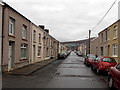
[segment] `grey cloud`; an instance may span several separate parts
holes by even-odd
[[[74,0],[33,0],[16,0],[13,2],[9,0],[4,0],[7,2],[11,5],[21,13],[25,16],[33,21],[34,23],[39,24],[43,24],[48,28],[50,29],[50,34],[54,36],[57,39],[61,41],[65,41],[78,40],[86,38],[88,35],[89,34],[84,35],[84,33],[88,32],[88,30],[93,28],[103,16],[113,2],[113,0]],[[97,36],[97,33],[102,30],[106,27],[112,23],[117,20],[117,2],[115,5],[107,16],[100,25],[96,28],[94,32],[92,32],[92,36]]]

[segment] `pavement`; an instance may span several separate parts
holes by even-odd
[[[48,59],[50,60],[46,60],[39,62],[38,62],[34,64],[29,65],[18,69],[12,70],[14,71],[9,72],[9,74],[16,75],[23,75],[27,76],[31,74],[32,73],[33,73],[38,70],[44,67],[49,64],[50,64],[56,60],[54,59]]]

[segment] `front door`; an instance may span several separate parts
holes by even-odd
[[[13,52],[14,54],[13,49],[13,42],[9,42],[9,50],[8,55],[9,53],[8,62],[8,71],[10,71],[12,67],[13,57]]]
[[[35,45],[33,45],[33,62],[32,62],[33,64],[36,60],[36,59],[35,56],[36,58],[36,54],[35,51],[36,53]]]

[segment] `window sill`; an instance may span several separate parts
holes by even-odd
[[[28,61],[28,59],[21,59],[18,61]]]
[[[9,34],[9,36],[15,38],[15,35]]]
[[[37,56],[37,58],[41,58],[41,56]]]
[[[109,41],[110,41],[110,39],[106,40]]]
[[[115,40],[118,38],[116,37],[114,38],[112,39]]]
[[[36,41],[32,41],[35,43],[36,43]]]
[[[27,41],[27,39],[22,38],[22,40]]]
[[[112,57],[119,57],[116,55],[112,55]]]

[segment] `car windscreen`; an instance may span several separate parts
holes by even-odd
[[[103,58],[102,61],[103,62],[115,63],[116,63],[115,59],[111,58]]]
[[[96,59],[96,56],[92,55],[90,55],[89,58]]]

